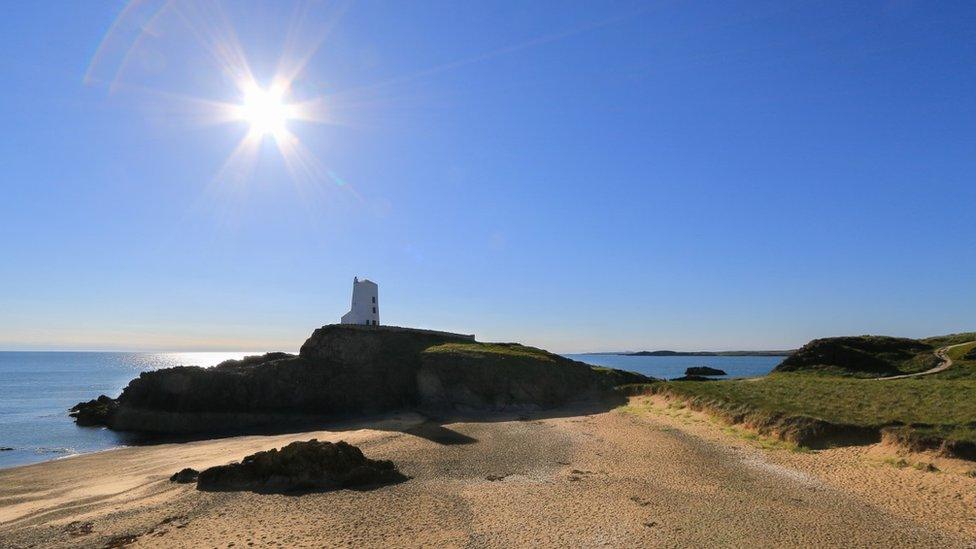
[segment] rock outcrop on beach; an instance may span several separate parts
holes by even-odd
[[[316,490],[329,490],[394,483],[406,479],[391,461],[367,459],[360,449],[343,441],[334,444],[313,439],[308,441],[296,441],[279,449],[273,449],[246,456],[241,462],[212,467],[201,472],[197,479],[197,489],[209,491],[229,491],[248,490],[258,492],[286,492]]]
[[[150,433],[203,433],[277,429],[286,424],[319,423],[326,418],[361,415],[403,409],[444,410],[546,409],[574,401],[605,397],[615,385],[654,381],[639,374],[591,366],[537,349],[514,344],[476,343],[471,336],[402,328],[347,325],[329,325],[316,330],[296,355],[277,353],[225,362],[214,367],[181,366],[142,373],[127,386],[116,400],[106,397],[76,406],[79,420],[123,430]]]
[[[199,473],[197,470],[190,468],[184,468],[171,476],[169,481],[177,483],[184,484],[198,481]]]

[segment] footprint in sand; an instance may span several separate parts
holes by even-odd
[[[640,506],[643,507],[647,506],[651,504],[650,500],[643,499],[638,496],[631,496],[629,499]]]

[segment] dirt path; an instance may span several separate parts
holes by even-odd
[[[674,417],[635,406],[597,414],[433,426],[430,433],[416,428],[424,419],[410,416],[384,428],[265,437],[247,437],[123,449],[0,471],[0,547],[102,547],[114,542],[148,547],[351,546],[409,546],[475,547],[552,546],[623,547],[638,546],[757,547],[866,546],[964,547],[976,537],[976,509],[973,501],[957,494],[976,492],[976,479],[835,460],[835,454],[805,455],[787,453],[785,461],[684,410]],[[370,457],[394,460],[410,481],[367,491],[343,491],[296,496],[198,492],[191,486],[170,484],[168,475],[185,466],[199,468],[240,458],[248,452],[314,436],[322,440],[344,439],[359,445]],[[854,488],[828,477],[845,474]],[[855,488],[864,484],[873,488],[860,494]]]
[[[879,380],[887,380],[900,379],[923,376],[941,372],[946,370],[954,364],[952,360],[947,354],[950,349],[969,344],[973,342],[966,342],[964,343],[948,346],[937,349],[934,353],[942,362],[937,366],[931,369],[921,372],[884,377],[875,379]]]

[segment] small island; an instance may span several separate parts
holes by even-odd
[[[723,370],[706,366],[698,366],[696,367],[690,367],[686,369],[685,374],[688,376],[724,376],[728,374]]]

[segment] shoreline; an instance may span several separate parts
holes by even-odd
[[[959,474],[894,467],[883,461],[892,449],[879,445],[799,452],[721,423],[710,416],[648,397],[632,397],[627,405],[599,413],[573,408],[514,417],[436,422],[418,414],[396,414],[357,429],[233,437],[112,449],[0,470],[0,540],[6,546],[100,547],[123,537],[137,546],[174,545],[321,545],[325,544],[479,546],[680,544],[701,546],[754,544],[796,547],[815,545],[906,545],[959,548],[976,538],[976,479]],[[310,438],[355,443],[371,459],[391,459],[410,480],[365,491],[348,490],[300,495],[263,495],[246,492],[199,493],[193,486],[169,483],[168,476],[184,467],[202,468],[237,460],[247,454]]]

